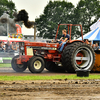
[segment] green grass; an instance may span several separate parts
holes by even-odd
[[[100,79],[100,75],[89,75],[89,77],[77,77],[76,74],[74,75],[62,75],[48,76],[33,76],[35,75],[31,76],[0,76],[0,80],[7,81],[21,80],[48,80],[61,79]]]
[[[0,63],[0,68],[3,67],[11,67],[11,64],[8,64]]]

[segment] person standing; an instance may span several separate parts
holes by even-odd
[[[95,50],[100,50],[98,44],[99,43],[96,43],[94,49]]]
[[[6,48],[6,47],[4,42],[2,42],[2,47],[4,52]]]
[[[83,41],[87,44],[90,44],[88,39],[86,39]]]
[[[6,51],[9,52],[11,51],[11,45],[9,41],[7,41],[6,47]]]
[[[3,46],[3,42],[0,42],[0,52],[3,52],[4,50]]]
[[[12,42],[12,46],[11,47],[14,52],[15,50],[16,52],[17,48],[16,42]]]

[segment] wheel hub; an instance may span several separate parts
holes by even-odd
[[[16,65],[20,68],[23,68],[23,64],[18,64]]]
[[[88,67],[89,63],[91,58],[90,53],[87,48],[85,49],[86,48],[82,49],[84,48],[79,48],[75,54],[75,64],[78,68],[82,68],[82,69],[86,67]]]
[[[82,57],[80,59],[82,60],[76,60],[76,62],[78,65],[82,64],[83,60],[82,62],[83,56],[84,55],[80,52],[75,56],[78,57]]]
[[[40,69],[42,64],[40,64],[42,63],[38,60],[34,62],[34,68],[36,69]]]

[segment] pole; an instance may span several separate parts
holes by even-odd
[[[7,22],[7,37],[8,39],[9,27],[9,23]],[[9,16],[7,13],[7,19],[8,21]]]
[[[34,40],[36,40],[36,25],[34,25]]]

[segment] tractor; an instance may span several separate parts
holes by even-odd
[[[76,71],[74,70],[81,70],[79,69],[87,70],[91,70],[93,68],[95,61],[95,55],[94,51],[91,46],[85,43],[84,44],[83,38],[82,25],[78,24],[58,24],[57,33],[56,31],[55,41],[57,41],[57,37],[59,29],[60,26],[65,25],[67,26],[68,32],[68,33],[70,36],[69,40],[67,42],[64,47],[62,52],[58,52],[58,49],[60,45],[58,42],[53,42],[48,43],[40,42],[19,42],[19,55],[13,57],[12,61],[11,62],[12,68],[17,72],[23,72],[28,66],[29,71],[33,73],[41,73],[44,69],[45,68],[49,71],[55,72],[59,72],[63,71],[65,72],[72,73]],[[83,40],[71,40],[71,36],[72,26],[79,26],[81,31],[82,39]]]

